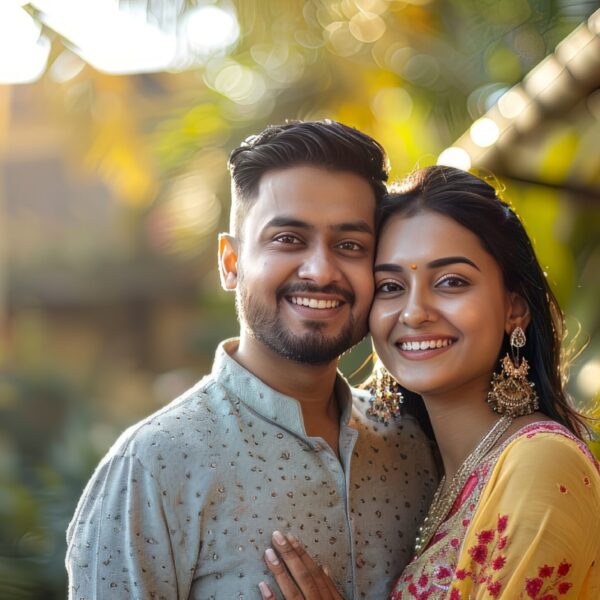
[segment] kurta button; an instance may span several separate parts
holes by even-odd
[[[358,554],[356,560],[356,564],[357,568],[362,568],[364,565],[365,567],[366,562],[362,554]]]

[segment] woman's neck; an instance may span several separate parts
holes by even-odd
[[[430,419],[442,459],[447,482],[451,479],[465,459],[497,421],[499,417],[486,402],[486,391],[475,389],[436,395],[424,395],[423,399]]]

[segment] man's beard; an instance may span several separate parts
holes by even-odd
[[[243,282],[238,273],[238,292],[236,298],[236,310],[241,323],[252,337],[261,342],[272,351],[289,360],[312,365],[325,364],[334,360],[363,339],[367,332],[366,315],[363,324],[357,328],[355,317],[351,315],[338,336],[326,336],[321,332],[327,325],[320,321],[305,320],[304,325],[307,331],[301,335],[296,335],[287,330],[281,321],[280,303],[287,294],[304,292],[317,293],[336,293],[343,296],[348,304],[354,301],[354,296],[350,293],[333,286],[318,287],[308,284],[298,284],[277,290],[277,307],[275,312],[259,303],[248,294]]]

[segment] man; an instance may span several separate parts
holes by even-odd
[[[383,598],[409,558],[417,526],[433,488],[434,468],[429,447],[415,421],[408,417],[387,429],[364,418],[364,400],[353,403],[350,387],[336,371],[338,356],[364,337],[373,293],[372,266],[374,254],[376,204],[386,190],[387,166],[384,150],[371,138],[342,124],[327,121],[288,124],[269,128],[232,152],[229,165],[232,178],[232,218],[230,233],[219,238],[219,263],[223,287],[235,291],[241,337],[220,344],[211,374],[178,399],[124,433],[99,466],[85,490],[67,534],[70,598],[259,599],[258,582],[270,579],[262,557],[275,529],[294,534],[303,540],[311,553],[327,565],[345,598]]]

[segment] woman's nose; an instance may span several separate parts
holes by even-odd
[[[433,311],[428,304],[424,295],[414,291],[410,295],[407,303],[401,311],[399,318],[400,322],[404,325],[411,328],[417,328],[422,324],[432,320]]]

